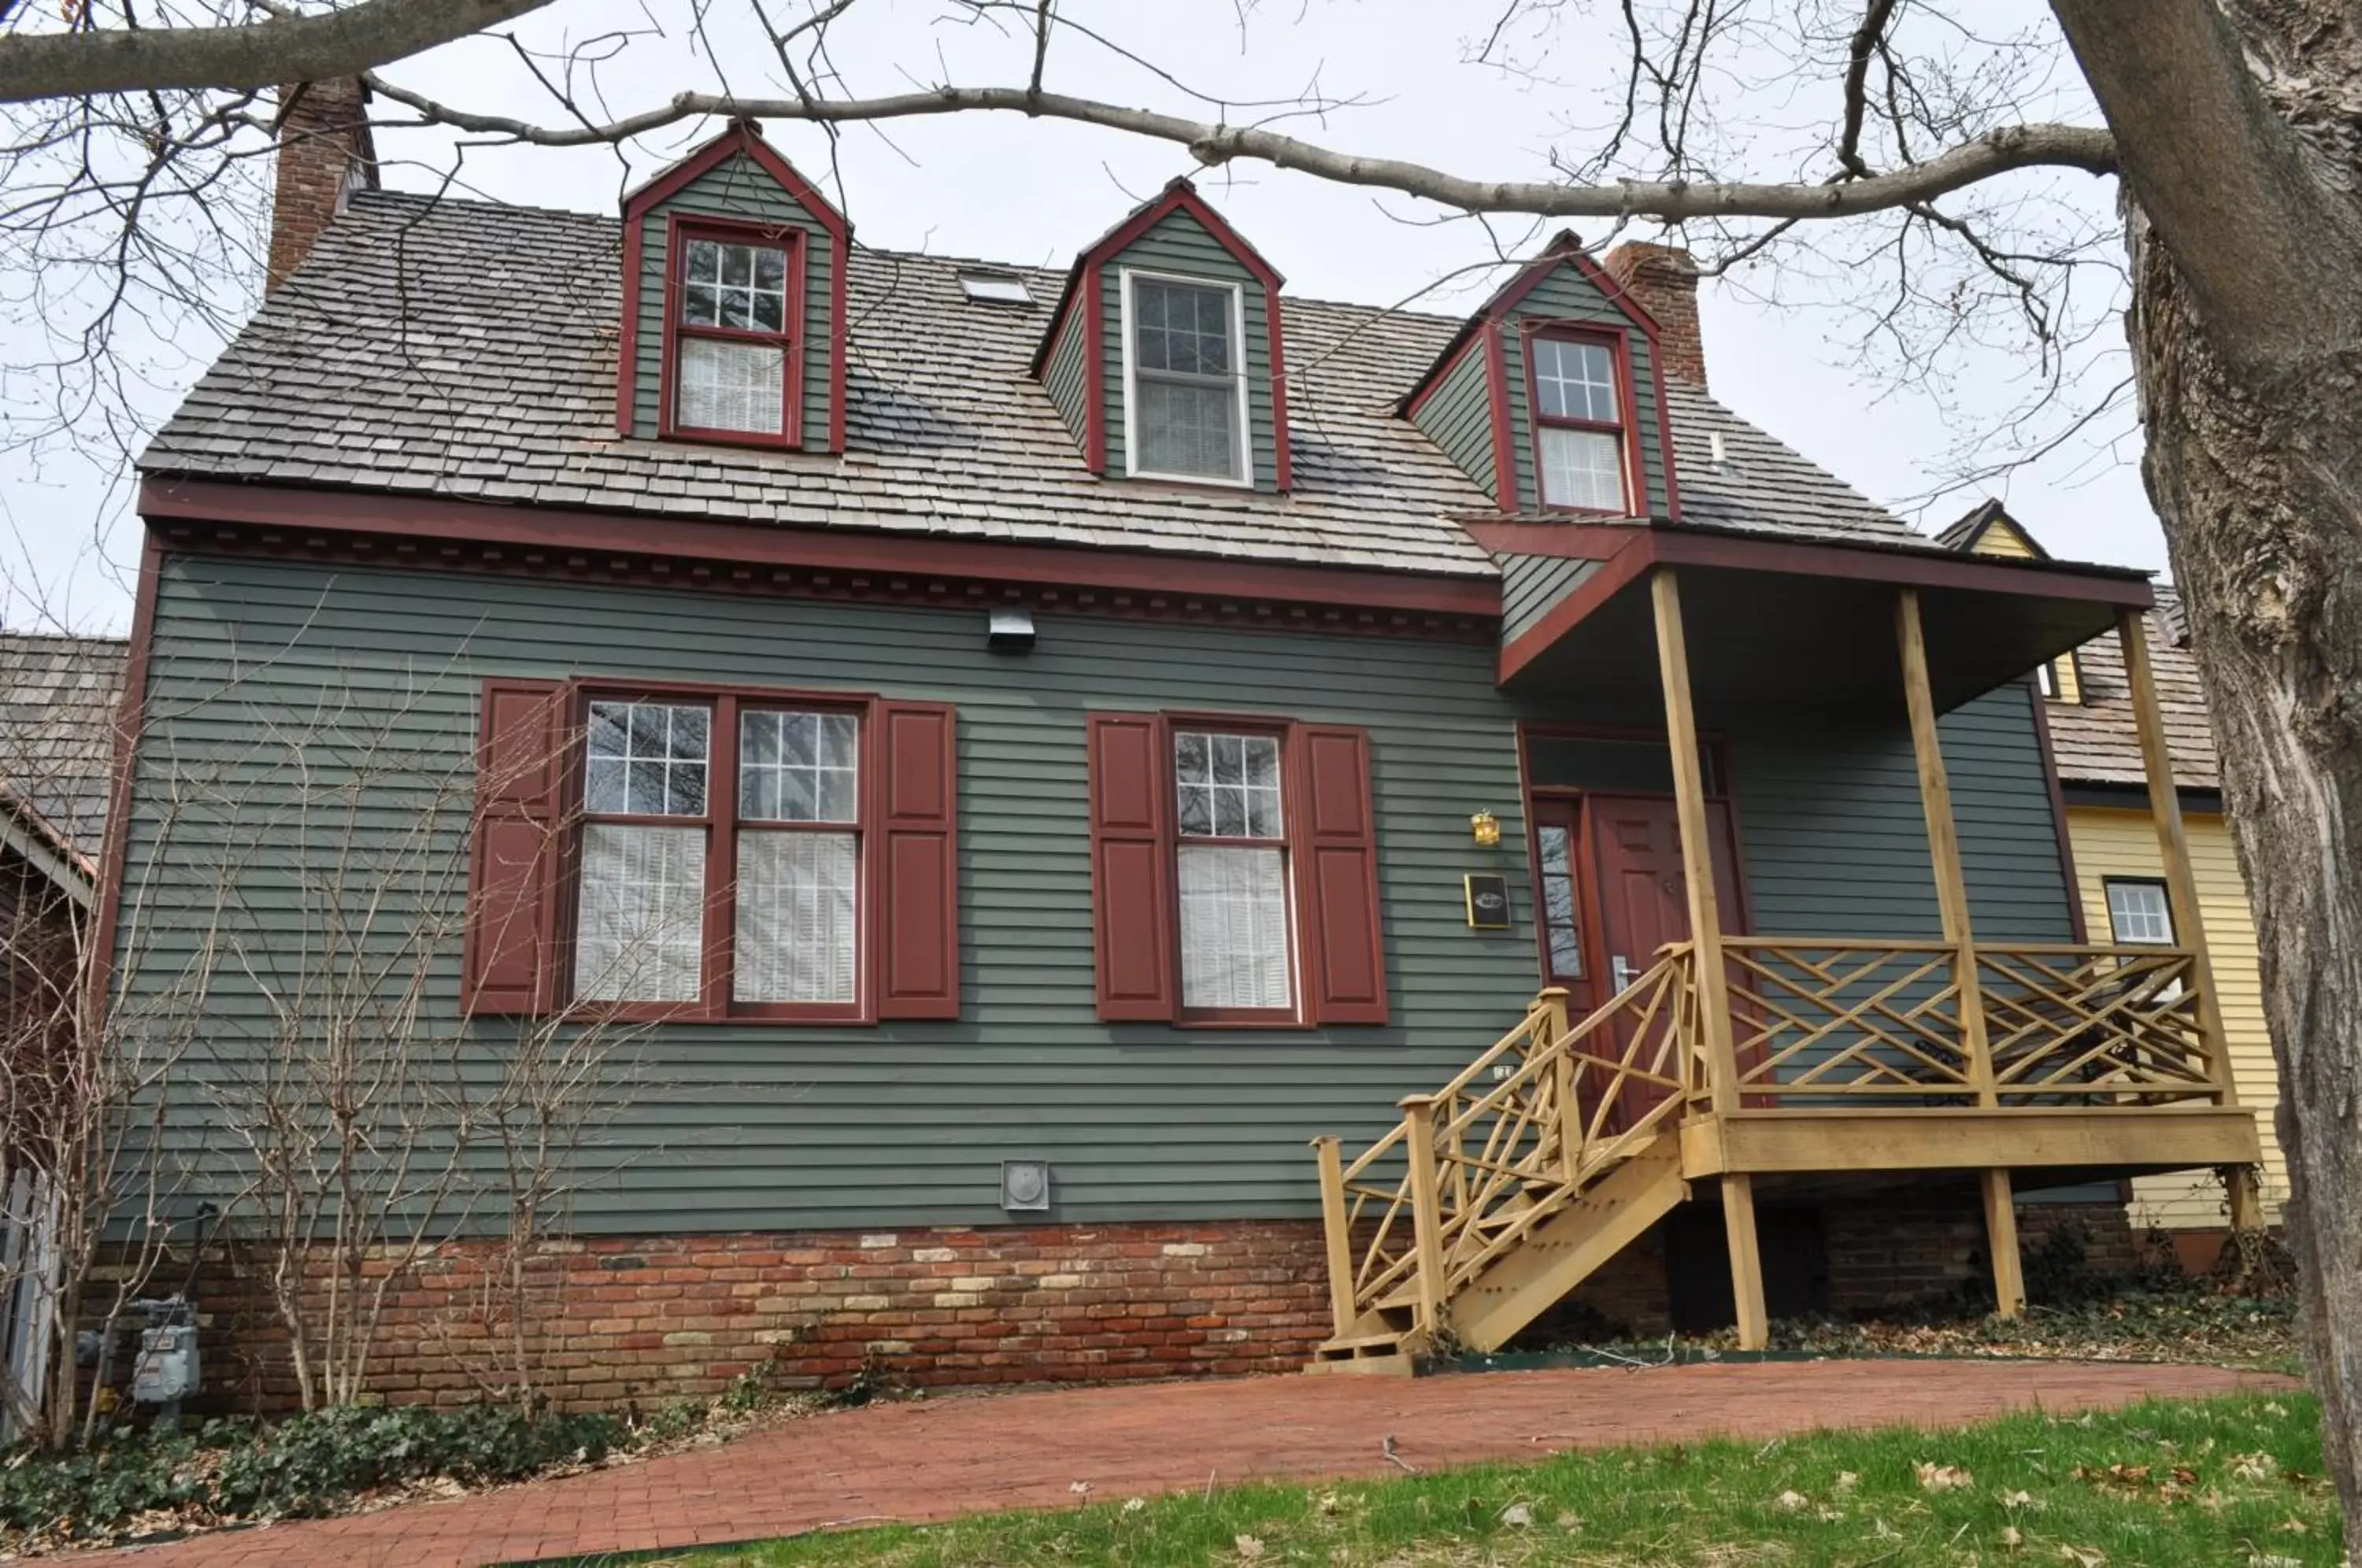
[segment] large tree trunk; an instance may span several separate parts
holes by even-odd
[[[2362,1420],[2362,383],[2351,351],[2330,351],[2260,385],[2227,372],[2164,248],[2135,221],[2136,305],[2132,335],[2148,426],[2145,477],[2169,541],[2224,762],[2226,805],[2257,918],[2266,1005],[2279,1068],[2279,1136],[2292,1176],[2290,1237],[2301,1267],[2309,1354],[2324,1408],[2324,1438],[2347,1518],[2362,1529],[2362,1495],[2356,1471]]]
[[[2326,1454],[2354,1539],[2362,1536],[2362,181],[2357,181],[2357,106],[2362,106],[2362,40],[2346,13],[2321,0],[2052,0],[2121,146],[2136,282],[2131,337],[2147,428],[2146,484],[2164,525],[2224,761],[2226,807],[2257,919],[2266,1006],[2280,1076],[2278,1133],[2291,1173],[2290,1238],[2299,1262],[2312,1376],[2323,1400]]]

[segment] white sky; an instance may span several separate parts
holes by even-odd
[[[1488,178],[1548,178],[1552,146],[1581,154],[1605,72],[1616,67],[1615,6],[1573,7],[1521,53],[1556,80],[1521,81],[1463,61],[1471,31],[1491,23],[1491,8],[1399,0],[1300,0],[1301,12],[1240,11],[1224,0],[1068,0],[1061,11],[1093,23],[1191,87],[1237,100],[1293,97],[1308,84],[1366,103],[1283,127],[1330,146]],[[1760,303],[1775,281],[1760,273],[1705,289],[1701,304],[1712,391],[1739,413],[1929,529],[1967,512],[1985,489],[1923,501],[1969,434],[2003,420],[2028,365],[2022,353],[1972,352],[1948,367],[1942,396],[1887,385],[1883,352],[1861,347],[1842,268],[1779,279],[1783,305]],[[1184,149],[1053,122],[965,116],[845,129],[836,155],[846,204],[864,244],[1058,266],[1173,174],[1193,171]],[[1414,202],[1247,165],[1198,174],[1200,188],[1304,295],[1385,304],[1399,301],[1494,255],[1484,228]],[[119,472],[80,458],[0,453],[0,623],[28,625],[37,603],[80,630],[122,630],[138,542]],[[2046,458],[1992,483],[2055,555],[2164,568],[2164,547],[2137,478],[2129,414],[2114,414]],[[720,40],[721,72],[683,37],[666,0],[560,0],[524,29],[543,49],[665,18],[672,37],[638,37],[597,79],[611,111],[633,112],[720,75],[745,94],[785,93],[756,39]],[[834,62],[855,92],[898,93],[942,75],[977,84],[1021,81],[1031,45],[982,28],[941,28],[939,0],[866,0],[837,37]],[[628,177],[613,149],[466,149],[456,189],[513,202],[612,213],[619,191],[712,131],[679,129],[638,149]],[[392,78],[469,108],[554,118],[503,46],[478,39],[403,63]],[[1749,158],[1748,172],[1777,177],[1821,131],[1834,94],[1784,84],[1777,39],[1756,46],[1761,76],[1724,116],[1762,125],[1769,155]],[[1139,71],[1063,40],[1051,59],[1050,87],[1197,115],[1204,111]],[[452,139],[421,135],[380,139],[391,185],[430,189],[452,165]],[[772,125],[772,141],[833,195],[827,137],[814,127]],[[160,418],[202,367],[183,354],[159,351],[139,366],[153,384],[149,418]],[[1464,275],[1419,304],[1455,313],[1471,309],[1499,274]],[[2078,176],[2050,186],[2104,215],[2114,187]],[[1977,0],[1980,26],[2041,12],[2028,0]],[[1529,253],[1548,232],[1496,221],[1502,244]],[[1606,224],[1574,226],[1595,240]]]

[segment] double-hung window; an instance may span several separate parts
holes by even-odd
[[[1249,481],[1242,292],[1235,284],[1196,282],[1129,271],[1123,275],[1126,335],[1128,466],[1133,475],[1241,483]]]
[[[861,1008],[862,749],[858,712],[785,706],[724,693],[707,698],[592,695],[586,713],[574,968],[576,999],[751,1016],[855,1016]]]
[[[1609,338],[1539,333],[1528,341],[1537,462],[1542,502],[1546,507],[1622,514],[1631,511],[1627,491],[1626,425],[1617,361],[1621,345]]]
[[[2147,878],[2107,878],[2104,883],[2112,934],[2116,944],[2131,945],[2174,945],[2177,939],[2165,882]]]
[[[1182,1008],[1202,1015],[1291,1012],[1294,1005],[1289,876],[1281,775],[1281,740],[1276,734],[1229,733],[1182,728],[1174,732],[1174,771],[1178,828],[1177,863]]]
[[[789,440],[794,433],[795,340],[794,236],[739,227],[712,227],[685,225],[675,237],[668,428],[673,433],[777,442]]]

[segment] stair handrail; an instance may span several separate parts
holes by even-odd
[[[1411,1306],[1414,1331],[1429,1342],[1445,1329],[1450,1297],[1542,1220],[1651,1143],[1697,1094],[1694,948],[1680,942],[1660,949],[1650,967],[1581,1021],[1570,1022],[1564,988],[1542,990],[1516,1025],[1438,1091],[1401,1101],[1402,1120],[1349,1164],[1332,1136],[1317,1139],[1336,1336],[1346,1339],[1385,1306]],[[1631,1025],[1619,1049],[1595,1049],[1621,1018]],[[1403,1174],[1391,1183],[1373,1172],[1400,1151]],[[1629,1089],[1648,1103],[1618,1118]]]

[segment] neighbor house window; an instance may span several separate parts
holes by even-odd
[[[1139,475],[1241,482],[1247,480],[1245,384],[1239,289],[1231,284],[1207,284],[1129,273],[1125,274],[1128,452],[1130,471]]]
[[[1541,496],[1544,506],[1624,514],[1630,510],[1626,493],[1625,430],[1617,365],[1617,345],[1604,339],[1543,335],[1529,340],[1533,411]]]
[[[1293,1008],[1287,856],[1281,778],[1281,744],[1278,735],[1176,729],[1173,737],[1178,832],[1177,864],[1182,1007],[1199,1014],[1285,1013]]]
[[[2159,879],[2111,878],[2104,882],[2111,929],[2114,941],[2121,944],[2175,945],[2176,937],[2166,885]]]
[[[857,712],[779,706],[725,694],[701,701],[594,697],[589,701],[583,755],[583,815],[575,958],[575,994],[580,1000],[633,1004],[702,1004],[708,1011],[849,1016],[860,1003],[861,726]]]
[[[678,236],[675,255],[671,426],[679,432],[780,440],[790,433],[790,386],[793,371],[791,238],[691,228]]]

